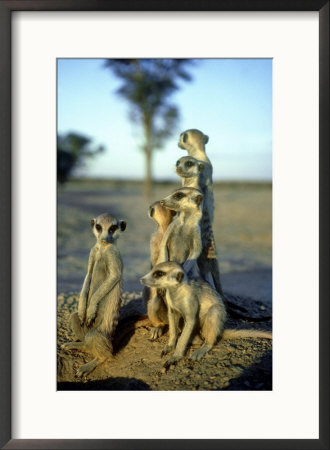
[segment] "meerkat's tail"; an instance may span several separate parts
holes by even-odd
[[[272,339],[272,333],[270,332],[258,330],[245,330],[241,329],[237,330],[227,329],[223,332],[221,340],[231,340],[242,339],[255,338]]]
[[[222,296],[223,296],[223,292],[220,279],[220,273],[217,259],[217,255],[215,241],[214,236],[212,231],[211,230],[211,235],[208,241],[205,253],[208,268],[211,273],[212,278],[214,286],[217,292]]]

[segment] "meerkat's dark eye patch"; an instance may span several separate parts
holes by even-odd
[[[124,231],[125,230],[127,225],[126,221],[122,220],[120,222],[120,227],[121,231]]]
[[[203,196],[202,195],[198,195],[195,197],[195,201],[198,207],[200,205],[203,199]]]
[[[162,271],[158,270],[153,273],[153,278],[156,278],[157,279],[162,277],[166,275],[166,273]]]
[[[100,224],[96,224],[95,227],[97,231],[102,231],[102,226]]]
[[[150,213],[150,217],[153,217],[154,213],[154,208],[150,208],[149,215]]]
[[[109,227],[109,231],[110,233],[114,233],[118,228],[118,225],[111,225],[113,226]]]
[[[180,165],[180,161],[178,160],[176,163],[176,167],[178,167]]]
[[[194,162],[190,161],[187,161],[185,164],[186,167],[191,167],[195,165]]]
[[[183,135],[182,139],[184,143],[186,143],[188,139],[188,137],[187,133],[183,133]]]
[[[176,276],[176,280],[180,283],[181,283],[184,277],[184,273],[182,272],[178,272]]]
[[[180,200],[186,196],[184,193],[180,192],[177,193],[173,195],[173,199],[178,200]]]

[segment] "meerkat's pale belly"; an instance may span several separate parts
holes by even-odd
[[[169,260],[177,262],[182,264],[186,261],[189,255],[190,251],[190,239],[181,232],[179,232],[172,237],[170,241],[168,246],[169,252]]]
[[[90,286],[88,299],[92,298],[91,297],[98,289],[109,276],[109,271],[104,261],[105,260],[100,259],[95,262],[94,270],[93,271],[92,281]]]

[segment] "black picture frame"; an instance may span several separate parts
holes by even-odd
[[[0,192],[1,198],[0,207],[2,222],[0,241],[0,282],[2,293],[0,321],[0,359],[1,363],[0,378],[0,448],[11,449],[140,449],[220,449],[329,449],[329,314],[329,163],[329,1],[321,0],[186,0],[142,0],[138,2],[131,0],[122,0],[115,2],[108,0],[0,0]],[[319,252],[320,256],[319,287],[320,360],[319,431],[319,439],[311,440],[280,439],[222,440],[131,440],[127,439],[89,440],[32,439],[28,440],[12,439],[11,428],[12,412],[11,403],[11,240],[7,237],[11,235],[11,132],[11,12],[16,11],[34,11],[186,11],[319,11],[319,61],[320,66],[319,89],[319,134],[319,196],[320,200],[319,209]]]

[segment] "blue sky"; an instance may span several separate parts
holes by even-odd
[[[190,69],[194,81],[180,84],[182,88],[172,96],[171,101],[179,107],[180,117],[175,132],[162,149],[155,152],[153,162],[154,179],[177,179],[174,169],[176,160],[187,153],[177,147],[179,133],[189,128],[198,128],[210,137],[206,149],[213,166],[214,180],[271,180],[272,176],[272,61],[268,59],[200,59]],[[112,178],[135,178],[142,179],[144,175],[144,155],[139,149],[142,142],[142,131],[129,120],[129,105],[115,93],[121,82],[109,70],[104,68],[104,61],[100,59],[58,59],[58,133],[65,133],[71,131],[78,132],[93,138],[94,144],[104,144],[106,151],[89,163],[81,173],[86,176]]]

